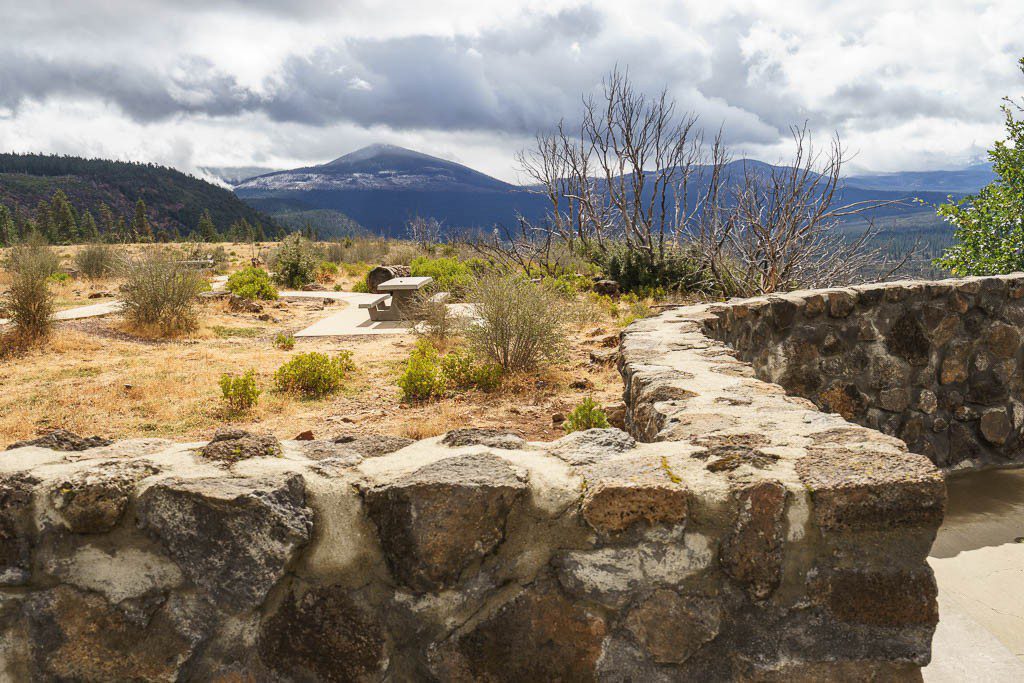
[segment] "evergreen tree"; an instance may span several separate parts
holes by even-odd
[[[89,242],[98,242],[100,237],[97,225],[90,211],[86,210],[80,219],[79,230],[82,240]]]
[[[114,215],[109,206],[105,203],[101,202],[98,209],[99,219],[99,230],[106,235],[110,235],[114,232],[116,225]]]
[[[0,247],[12,245],[16,241],[17,235],[13,218],[8,208],[0,203]]]
[[[261,222],[257,222],[255,227],[254,234],[254,241],[261,242],[266,241],[266,235],[263,226]]]
[[[58,189],[51,198],[50,215],[53,226],[53,231],[56,237],[55,241],[66,244],[70,244],[78,241],[79,235],[77,223],[74,211],[66,195],[62,190]]]
[[[153,233],[147,217],[147,208],[144,200],[140,198],[136,203],[134,216],[131,225],[132,236],[142,242],[151,242],[153,238]]]
[[[204,210],[200,218],[198,225],[197,230],[202,240],[209,243],[219,241],[219,236],[208,210]]]
[[[57,237],[53,220],[51,214],[51,207],[46,201],[42,200],[37,203],[34,219],[34,229],[45,239],[51,244],[57,243]]]

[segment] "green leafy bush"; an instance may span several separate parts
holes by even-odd
[[[49,280],[59,283],[64,283],[70,281],[71,277],[68,273],[64,272],[57,272],[49,275]]]
[[[333,358],[325,354],[316,352],[302,353],[295,356],[276,371],[274,378],[278,390],[310,397],[322,397],[340,390],[346,376],[356,368],[350,351],[341,351]]]
[[[370,293],[369,286],[365,278],[354,283],[351,290],[354,293]]]
[[[568,433],[595,428],[609,428],[610,424],[604,411],[588,396],[572,411],[568,414],[562,428]]]
[[[126,281],[122,288],[123,311],[126,318],[133,326],[165,336],[193,331],[198,325],[198,296],[210,286],[199,273],[177,262],[164,253],[154,252],[130,263],[126,272]]]
[[[441,358],[441,373],[448,387],[458,389],[475,389],[486,392],[495,390],[500,386],[502,375],[501,367],[492,363],[481,363],[468,352],[456,350]]]
[[[316,279],[318,282],[325,283],[330,281],[339,274],[339,268],[337,264],[330,261],[321,261],[317,267],[316,275]]]
[[[248,411],[256,405],[259,396],[262,392],[258,387],[254,370],[249,370],[239,376],[224,372],[219,381],[219,385],[225,402],[230,412],[237,413]]]
[[[473,267],[480,265],[472,261],[463,262],[455,258],[431,258],[423,256],[418,256],[412,260],[410,267],[411,277],[430,277],[434,279],[433,287],[434,291],[447,291],[457,298],[461,298],[472,285],[476,276]]]
[[[446,382],[440,366],[438,350],[427,340],[421,339],[417,343],[408,360],[404,371],[397,382],[406,400],[426,400],[443,396],[446,390]]]
[[[271,280],[269,274],[264,269],[256,267],[247,267],[229,276],[226,286],[227,291],[246,299],[274,300],[278,298],[278,292]]]
[[[316,278],[321,259],[319,251],[313,243],[298,234],[294,233],[285,238],[270,258],[277,282],[292,288],[300,288],[313,282]]]
[[[108,244],[101,243],[87,244],[76,253],[74,259],[76,267],[83,276],[89,279],[101,279],[112,275],[116,272],[118,259],[116,250]]]
[[[275,347],[279,349],[289,351],[293,349],[295,345],[295,337],[286,333],[278,333],[273,342]]]

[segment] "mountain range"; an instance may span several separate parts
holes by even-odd
[[[460,164],[394,145],[374,144],[321,165],[266,173],[237,182],[238,168],[219,176],[232,184],[237,195],[256,209],[275,215],[301,215],[312,211],[340,213],[370,231],[383,235],[402,236],[405,223],[414,216],[434,217],[450,229],[513,224],[518,213],[531,219],[541,218],[547,209],[547,198],[526,187],[514,185],[489,176]],[[915,216],[927,222],[934,218],[934,206],[946,201],[949,195],[960,196],[977,190],[994,177],[989,165],[976,165],[964,170],[913,172],[845,177],[837,202],[846,203],[865,201],[898,201],[902,203],[876,210],[874,218]],[[756,164],[770,170],[770,166],[760,161],[734,161],[725,173],[738,178],[744,164]],[[698,181],[708,173],[698,172]]]

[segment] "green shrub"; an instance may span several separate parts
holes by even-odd
[[[419,256],[412,260],[410,267],[411,277],[430,277],[434,278],[433,287],[434,291],[447,291],[457,298],[461,298],[472,285],[475,278],[473,267],[474,263],[460,261],[456,258],[431,258]]]
[[[194,270],[177,262],[164,253],[154,252],[140,259],[130,262],[126,271],[126,281],[122,289],[123,312],[126,318],[133,326],[167,336],[193,331],[198,325],[198,296],[210,286],[201,275]]]
[[[275,277],[278,283],[294,288],[300,288],[313,282],[316,278],[321,259],[319,251],[314,244],[300,235],[293,233],[285,238],[277,249],[271,256],[271,264],[275,271]]]
[[[475,304],[477,321],[468,327],[467,336],[476,355],[501,366],[505,373],[531,369],[543,362],[551,362],[561,358],[566,344],[565,325],[568,309],[565,301],[548,289],[517,275],[492,274],[481,278],[473,288],[471,297]]]
[[[339,272],[339,268],[337,264],[330,261],[321,261],[317,267],[316,278],[318,282],[330,282]]]
[[[345,377],[356,368],[350,351],[341,351],[333,358],[324,353],[312,352],[298,354],[278,369],[275,374],[275,383],[278,390],[310,397],[322,397],[335,392],[341,388]]]
[[[407,362],[405,370],[399,378],[398,383],[406,400],[426,400],[443,396],[446,390],[446,381],[439,362],[439,355],[436,348],[428,340],[420,339]]]
[[[219,385],[225,402],[230,412],[237,413],[248,411],[256,405],[259,396],[262,392],[258,387],[254,370],[248,370],[243,375],[239,376],[224,372],[219,381]]]
[[[705,291],[725,286],[712,284],[701,266],[703,261],[694,248],[676,248],[663,259],[654,259],[639,250],[630,249],[620,243],[612,247],[600,257],[600,264],[607,277],[618,282],[623,291],[679,290],[684,291]]]
[[[369,286],[365,278],[354,283],[351,290],[354,293],[370,293]]]
[[[65,272],[57,272],[53,273],[49,276],[49,280],[54,282],[61,283],[65,283],[71,280],[71,276]]]
[[[16,340],[19,344],[30,343],[44,338],[50,332],[54,307],[54,299],[49,287],[50,278],[59,265],[59,261],[51,249],[40,240],[31,240],[8,249],[3,265],[9,274],[9,287],[0,305],[0,317],[10,317],[14,327]]]
[[[240,297],[248,299],[274,300],[278,298],[278,291],[271,281],[269,274],[264,269],[256,267],[247,267],[229,276],[226,286],[227,290]]]
[[[114,248],[107,244],[101,243],[95,243],[84,246],[77,252],[74,259],[76,267],[83,276],[89,279],[101,279],[113,275],[117,269],[117,253]]]
[[[456,350],[442,357],[440,363],[440,369],[447,387],[458,389],[475,389],[486,392],[495,390],[500,386],[502,375],[501,367],[492,363],[481,363],[468,352]]]
[[[293,349],[295,345],[295,337],[286,333],[278,333],[274,340],[274,346],[279,349],[289,351]]]
[[[572,411],[568,414],[562,428],[568,433],[595,428],[609,428],[610,424],[604,411],[588,396]]]

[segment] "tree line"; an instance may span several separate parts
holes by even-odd
[[[120,243],[141,242],[168,242],[186,239],[208,242],[229,241],[262,241],[282,239],[287,233],[283,226],[275,226],[267,230],[259,220],[251,224],[245,217],[234,221],[224,230],[219,229],[207,209],[203,210],[195,227],[185,234],[173,227],[160,227],[155,224],[144,200],[138,199],[130,216],[119,215],[102,201],[96,208],[96,215],[89,209],[79,210],[72,203],[63,190],[57,189],[49,201],[40,200],[33,211],[29,212],[16,205],[11,209],[0,202],[0,246],[10,246],[37,233],[52,245],[98,242]]]

